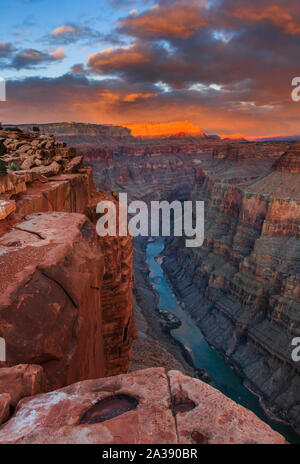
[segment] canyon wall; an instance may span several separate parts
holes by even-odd
[[[217,178],[212,179],[206,178],[194,197],[204,199],[206,207],[205,236],[204,246],[199,249],[188,249],[181,246],[178,239],[171,240],[167,247],[167,256],[164,262],[164,268],[186,308],[192,315],[208,340],[245,378],[247,386],[259,395],[271,412],[292,424],[299,433],[300,429],[300,386],[299,365],[292,360],[292,339],[300,334],[299,316],[300,309],[299,240],[300,212],[300,180],[293,163],[283,171],[278,169],[283,163],[279,160],[277,169],[256,180],[233,186]],[[299,157],[297,167],[299,171]]]
[[[206,205],[205,245],[199,249],[183,248],[183,239],[169,239],[163,266],[178,296],[210,342],[245,378],[248,386],[261,396],[268,408],[299,430],[299,368],[291,359],[291,338],[299,334],[299,262],[298,258],[299,218],[299,180],[298,147],[279,144],[259,145],[246,151],[243,142],[219,155],[213,151],[212,141],[202,147],[195,141],[164,143],[160,140],[127,148],[92,161],[95,183],[102,191],[95,190],[91,168],[82,166],[83,157],[64,143],[40,132],[4,131],[0,132],[0,287],[0,335],[6,342],[7,360],[0,364],[0,422],[7,421],[10,412],[23,397],[59,388],[80,380],[119,374],[127,371],[132,341],[137,335],[132,309],[132,245],[130,237],[98,237],[94,229],[99,216],[95,209],[99,201],[108,199],[117,205],[117,191],[128,191],[129,199],[204,200]],[[164,388],[156,379],[156,369],[149,372],[80,384],[20,402],[14,417],[0,428],[1,442],[79,442],[78,420],[86,429],[89,413],[98,417],[102,410],[85,411],[81,395],[71,407],[67,396],[82,387],[87,400],[100,402],[116,391],[121,402],[107,407],[110,413],[128,406],[125,387],[131,384],[135,405],[130,416],[121,414],[110,430],[104,426],[94,438],[89,434],[90,443],[120,440],[119,428],[125,444],[138,433],[137,443],[151,440],[141,424],[153,420],[162,404],[146,392],[145,374],[151,387]],[[163,429],[168,431],[170,442],[205,443],[284,442],[281,438],[220,394],[211,404],[209,399],[213,393],[191,379],[159,372],[160,378],[167,376],[166,386],[170,388],[168,404]],[[56,420],[58,411],[64,404],[61,399],[69,403],[72,420],[69,425]],[[39,414],[23,429],[23,420],[38,404]],[[40,428],[40,417],[46,417],[52,433],[46,436]],[[139,375],[143,379],[145,391],[140,389]],[[178,416],[171,427],[169,420],[174,414]],[[105,394],[93,396],[97,387]]]
[[[105,188],[128,192],[130,199],[139,198],[148,202],[152,200],[204,200],[206,212],[204,246],[198,249],[187,249],[184,245],[184,239],[174,238],[167,243],[164,269],[171,281],[178,296],[201,329],[207,339],[245,379],[246,385],[260,397],[270,412],[293,425],[300,432],[300,388],[299,365],[291,360],[292,339],[300,335],[299,252],[300,198],[299,157],[298,145],[281,143],[253,144],[242,144],[230,145],[225,151],[198,154],[168,153],[158,156],[124,157],[100,163],[92,161],[96,183],[104,183]]]
[[[135,336],[135,327],[132,311],[132,246],[131,237],[104,238],[97,236],[94,223],[97,219],[95,212],[96,205],[106,194],[95,191],[91,169],[82,166],[82,156],[77,156],[76,150],[67,148],[64,143],[55,141],[53,137],[35,133],[25,133],[17,131],[0,131],[0,142],[5,148],[1,158],[7,172],[0,176],[0,248],[1,252],[0,273],[1,300],[0,305],[0,335],[6,342],[6,361],[0,365],[7,368],[20,364],[42,365],[45,376],[45,388],[49,390],[80,380],[122,373],[128,370],[130,347]],[[29,160],[26,166],[21,166]]]

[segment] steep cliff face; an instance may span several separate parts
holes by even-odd
[[[81,167],[82,157],[76,155],[76,151],[67,147],[50,136],[34,133],[2,131],[0,135],[6,147],[6,152],[2,158],[9,169],[14,169],[13,160],[22,158],[24,164],[31,157],[33,163],[25,169],[10,172],[0,178],[0,248],[1,252],[0,273],[1,300],[0,323],[0,336],[5,339],[7,359],[2,366],[13,366],[20,363],[38,364],[44,367],[48,389],[57,388],[79,380],[127,372],[131,344],[135,334],[135,326],[132,314],[132,245],[130,237],[115,237],[112,244],[97,235],[94,226],[87,216],[106,195],[95,191],[91,169]],[[58,167],[53,171],[54,161]],[[111,270],[114,278],[109,278]]]
[[[287,172],[292,174],[296,174],[300,172],[300,143],[294,143],[290,148],[274,165],[275,169],[278,171],[283,172]]]
[[[101,306],[101,285],[104,266],[102,253],[94,228],[84,215],[56,213],[39,213],[27,216],[25,221],[18,223],[0,239],[1,255],[1,265],[0,332],[6,343],[6,359],[8,366],[23,363],[43,365],[49,387],[56,388],[81,379],[101,377],[104,373],[103,334]]]
[[[105,259],[105,270],[103,279],[101,296],[103,324],[104,347],[106,362],[105,375],[116,375],[119,373],[126,373],[128,370],[130,353],[132,342],[137,335],[135,323],[132,310],[132,291],[133,283],[132,279],[133,267],[133,250],[131,237],[129,235],[124,237],[110,237],[110,236],[99,238]],[[114,202],[118,214],[118,203],[115,198],[103,192],[94,192],[90,202],[86,210],[87,215],[95,225],[100,216],[96,211],[97,204],[101,201],[109,200]]]
[[[206,179],[198,192],[193,195],[206,201],[205,242],[201,249],[185,249],[176,238],[169,243],[164,269],[168,274],[179,296],[209,341],[214,346],[242,373],[251,389],[258,393],[272,412],[291,423],[300,431],[299,391],[300,387],[299,365],[292,360],[292,338],[299,336],[300,291],[299,264],[299,229],[300,207],[299,174],[271,172],[263,178],[234,187],[215,178],[213,183]]]
[[[220,144],[213,150],[213,154],[214,158],[219,159],[225,159],[238,161],[255,159],[258,160],[265,160],[269,158],[275,158],[283,154],[287,146],[287,143],[270,143],[272,142],[264,143],[259,143],[251,142],[253,143],[241,142],[240,144],[238,139],[236,143],[226,143]]]

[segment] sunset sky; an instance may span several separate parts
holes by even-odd
[[[175,120],[188,120],[199,125],[208,133],[242,133],[247,136],[300,134],[300,103],[291,101],[292,79],[300,74],[300,0],[142,0],[77,0],[0,0],[1,8],[0,52],[0,76],[7,80],[7,102],[0,102],[0,120],[7,123],[21,123],[71,121],[99,123],[163,122]]]

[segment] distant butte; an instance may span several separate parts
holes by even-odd
[[[199,126],[195,125],[188,121],[174,121],[176,122],[162,123],[147,123],[125,124],[120,124],[121,127],[124,127],[130,130],[133,137],[140,138],[158,138],[181,137],[198,137],[205,138],[206,135]]]

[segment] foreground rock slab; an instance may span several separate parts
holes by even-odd
[[[43,366],[49,389],[56,389],[80,380],[104,376],[103,334],[100,293],[104,268],[103,255],[99,245],[94,227],[85,216],[78,214],[56,213],[38,213],[26,217],[25,221],[17,224],[7,233],[0,237],[0,335],[6,342],[6,365],[1,367],[8,367],[18,364],[38,364]]]
[[[257,443],[280,444],[286,443],[285,439],[250,412],[235,403],[210,386],[198,380],[189,377],[177,371],[166,372],[164,368],[153,368],[145,370],[103,379],[83,381],[53,392],[22,400],[19,404],[14,416],[0,428],[0,444],[10,443],[35,444],[73,443],[92,444],[160,444],[181,443],[185,444],[218,443]]]

